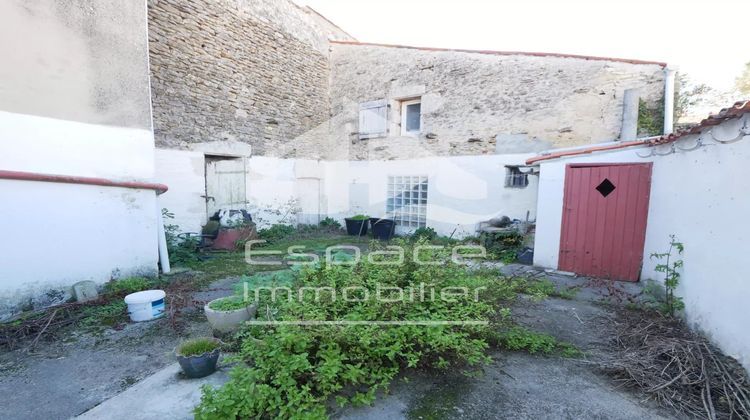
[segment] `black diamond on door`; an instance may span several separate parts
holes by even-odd
[[[606,178],[596,187],[596,190],[604,197],[606,197],[616,189],[614,188],[616,188],[613,183]]]

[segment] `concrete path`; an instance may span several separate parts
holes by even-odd
[[[119,394],[77,417],[75,419],[90,420],[108,419],[112,420],[193,419],[192,409],[200,402],[201,388],[204,384],[219,386],[225,383],[228,379],[227,371],[220,369],[208,377],[197,379],[188,379],[182,376],[179,364],[175,363],[163,369]]]

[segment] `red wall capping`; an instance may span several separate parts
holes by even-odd
[[[161,194],[167,191],[168,187],[164,184],[133,181],[118,181],[102,178],[62,175],[46,174],[30,172],[0,170],[0,179],[61,183],[113,187],[137,189],[146,189],[155,190],[157,194]]]

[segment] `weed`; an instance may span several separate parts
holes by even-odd
[[[232,311],[246,308],[250,304],[241,297],[237,296],[232,296],[224,298],[215,300],[209,303],[209,308],[218,311]]]
[[[260,239],[265,240],[270,243],[273,243],[282,240],[291,236],[295,234],[297,230],[294,226],[282,224],[276,224],[268,228],[259,230],[258,233]]]
[[[667,315],[674,316],[676,312],[684,309],[684,303],[681,297],[675,295],[675,291],[679,284],[680,274],[677,270],[683,266],[683,260],[673,260],[673,251],[677,250],[677,255],[681,255],[684,250],[684,245],[676,240],[676,237],[673,233],[670,237],[670,242],[668,250],[663,253],[652,253],[650,257],[659,260],[663,260],[664,262],[656,265],[655,271],[664,273],[664,278],[665,296],[663,301],[660,306],[660,310]]]
[[[412,238],[415,240],[423,239],[429,241],[431,241],[437,238],[437,232],[433,228],[429,227],[418,227],[412,234]]]
[[[282,325],[272,327],[248,326],[238,356],[244,362],[233,370],[230,381],[219,389],[205,387],[201,403],[196,409],[196,419],[238,418],[326,418],[326,402],[334,398],[339,404],[371,404],[377,392],[387,390],[394,377],[405,368],[444,368],[482,365],[489,360],[486,352],[493,329],[488,325],[455,326],[391,325],[302,326]],[[496,296],[507,295],[507,284],[469,272],[462,266],[451,263],[449,251],[435,251],[431,258],[441,260],[441,265],[421,265],[411,261],[398,265],[379,265],[365,260],[355,266],[335,265],[327,266],[323,261],[318,267],[302,270],[296,283],[308,287],[353,287],[366,290],[374,297],[376,286],[413,287],[420,283],[428,283],[438,288],[447,287],[488,288],[478,301],[471,296],[459,297],[449,303],[441,299],[410,302],[385,302],[381,299],[358,300],[318,299],[312,294],[304,294],[302,299],[289,301],[285,299],[270,304],[259,312],[267,318],[284,321],[315,320],[395,321],[402,320],[436,321],[441,320],[490,320],[498,315]],[[405,241],[397,241],[401,246],[410,247]]]
[[[118,280],[112,280],[104,285],[104,293],[114,295],[124,295],[149,289],[155,284],[154,280],[142,277],[132,277]]]
[[[327,217],[320,221],[319,226],[325,228],[330,228],[341,229],[342,227],[340,223],[336,220],[332,218],[328,217]]]
[[[576,347],[569,343],[560,342],[555,338],[548,334],[531,331],[523,327],[515,326],[499,334],[499,341],[502,346],[510,350],[517,351],[525,351],[532,354],[539,353],[550,355],[556,352],[565,357],[576,357],[582,353]]]
[[[118,299],[108,303],[100,305],[88,305],[81,308],[81,317],[79,323],[82,327],[92,327],[105,326],[112,327],[127,322],[127,306],[122,300]]]

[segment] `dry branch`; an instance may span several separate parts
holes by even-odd
[[[681,321],[652,312],[620,310],[615,319],[606,320],[614,326],[615,334],[608,347],[603,349],[596,362],[603,371],[624,385],[638,390],[665,407],[672,408],[683,414],[698,418],[721,419],[750,419],[750,385],[747,374],[737,361],[724,355],[703,337],[690,331]]]

